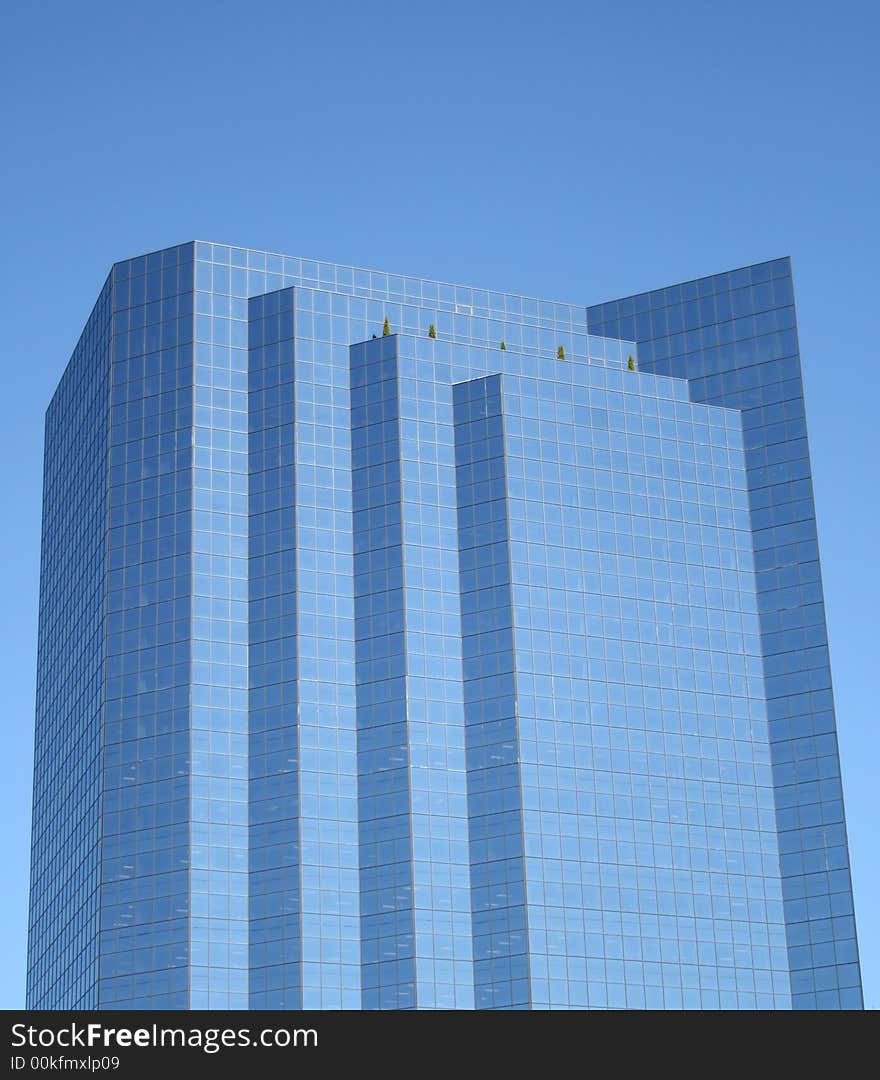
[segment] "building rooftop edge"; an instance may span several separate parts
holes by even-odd
[[[297,258],[317,263],[323,263],[348,270],[389,275],[404,278],[411,278],[453,288],[465,288],[489,292],[498,292],[525,300],[586,309],[615,301],[621,297],[611,297],[591,303],[583,301],[562,300],[544,296],[535,296],[510,290],[462,282],[455,282],[398,271],[362,266],[304,255],[272,251],[263,248],[251,247],[200,238],[187,240],[130,256],[114,261],[111,265],[111,271],[118,265],[166,251],[191,245],[196,249],[199,244],[209,244],[242,251],[252,251],[279,258]],[[660,285],[628,294],[634,296],[654,292],[700,280],[787,260],[791,264],[791,256],[784,255],[685,279]]]

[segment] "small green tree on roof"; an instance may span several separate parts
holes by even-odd
[[[382,332],[383,336],[390,336],[392,332],[387,315],[384,320]]]

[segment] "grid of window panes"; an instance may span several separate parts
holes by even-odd
[[[300,877],[300,821],[297,705],[296,578],[293,291],[288,289],[249,300],[249,708],[250,1007],[260,1009],[302,1008]]]
[[[275,916],[259,893],[252,900],[252,1005],[275,1008],[299,999],[305,1008],[357,1008],[361,1000],[357,795],[348,348],[299,337],[294,361],[291,322],[295,306],[293,290],[286,289],[252,300],[251,502],[252,604],[252,709],[252,746],[277,773],[263,777],[259,760],[252,761],[251,774],[259,786],[252,790],[252,871],[258,892],[271,891],[281,907]],[[284,925],[284,952],[266,942]],[[256,724],[269,723],[272,733],[265,745]],[[275,760],[294,752],[296,763]],[[273,819],[292,815],[283,828]]]
[[[99,874],[88,813],[101,814],[102,865],[99,1004],[103,1007],[470,1007],[650,1004],[853,1006],[861,1001],[789,269],[785,260],[592,309],[197,242],[118,264],[113,273],[112,389],[101,371],[103,325],[92,319],[48,416],[29,999],[72,1005],[95,998],[86,882]],[[73,581],[93,567],[102,505],[107,508],[104,760],[92,768],[51,707],[75,678],[86,732],[103,677],[65,628],[98,616],[98,577],[73,600]],[[779,830],[791,983],[780,990],[775,828]],[[756,567],[743,544],[742,432]],[[95,785],[103,768],[103,807],[87,797],[63,823],[57,807]],[[77,909],[53,902],[52,880],[77,881]],[[501,639],[504,588],[516,637],[512,663]],[[505,458],[477,429],[500,425],[509,413]],[[776,821],[768,826],[767,722],[773,757]],[[405,803],[396,833],[376,810]],[[575,507],[605,523],[590,530],[571,523]],[[513,610],[503,580],[504,549],[514,569]],[[735,408],[688,413],[690,397]],[[587,676],[590,716],[576,715]],[[88,509],[74,522],[69,491]],[[85,464],[70,480],[62,456]],[[496,702],[487,688],[496,676],[505,690]],[[64,766],[62,789],[45,787]]]
[[[692,400],[731,406],[742,410],[772,754],[794,1008],[861,1007],[860,977],[814,510],[790,262],[781,259],[588,308],[590,330],[639,341],[640,369],[687,378]]]
[[[519,767],[508,525],[500,378],[498,374],[454,386],[454,423],[463,680],[466,726],[475,1002],[479,1009],[529,1008],[530,1000],[521,792]]]
[[[191,826],[190,663],[190,617],[192,585],[193,270],[191,245],[117,264],[113,277],[113,328],[110,403],[110,462],[107,555],[107,677],[103,745],[102,863],[99,1005],[103,1008],[186,1008],[189,1000],[188,960]]]
[[[299,723],[303,981],[303,1008],[360,1008],[361,991],[358,842],[357,736],[356,732],[354,584],[352,544],[352,474],[349,347],[301,338],[297,332],[295,368],[295,413],[297,597],[298,691]]]
[[[190,1008],[247,1008],[248,1000],[248,509],[248,366],[246,302],[202,291],[197,279],[195,297],[192,630],[192,745],[191,802],[192,826]]]
[[[555,356],[560,345],[568,358],[591,359],[617,366],[626,363],[635,346],[629,342],[587,334],[584,307],[510,294],[198,241],[195,246],[197,263],[197,287],[224,297],[250,297],[291,286],[297,289],[296,338],[345,347],[381,334],[386,317],[392,331],[419,336],[427,335],[432,324],[437,339],[497,349],[504,341],[505,348],[528,355]],[[241,308],[231,302],[232,318],[247,318]]]
[[[369,388],[393,355],[397,359],[392,392],[397,398],[406,680],[406,726],[408,751],[417,1006],[421,1008],[472,1008],[474,1003],[469,885],[469,853],[456,520],[451,373],[449,361],[417,357],[413,337],[393,335],[365,343]]]
[[[681,401],[669,380],[593,367],[575,382],[520,375],[502,377],[532,996],[533,1007],[780,1008],[790,1003],[740,414]]]
[[[592,356],[597,362],[620,365],[635,346],[585,336],[582,308],[215,245],[196,244],[196,285],[202,290],[212,289],[214,309],[235,319],[245,319],[244,298],[290,285],[297,285],[295,310],[297,421],[295,425],[298,637],[300,774],[302,850],[303,1007],[356,1007],[360,1002],[358,875],[355,853],[357,773],[354,766],[353,623],[351,610],[351,528],[344,519],[351,506],[351,469],[348,445],[349,343],[381,333],[384,321],[425,334],[433,323],[438,341],[449,339],[501,346],[554,355],[561,345],[567,356]],[[469,976],[448,981],[449,973],[469,966],[462,930],[462,866],[457,855],[451,860],[455,910],[431,923],[432,948],[443,948],[442,977],[434,957],[421,998],[464,999],[471,993]],[[314,797],[303,794],[310,783]],[[448,593],[449,570],[443,575]]]
[[[101,720],[104,688],[104,572],[109,404],[110,283],[108,279],[46,414],[46,428],[31,874],[27,986],[27,1008],[95,1008],[97,1001]]]
[[[390,350],[374,359],[363,345],[352,348],[351,405],[356,653],[356,681],[362,948],[363,1008],[412,1008],[416,1006],[410,777],[407,712],[399,429],[396,355]]]
[[[303,1007],[358,1007],[361,997],[359,887],[357,864],[357,773],[354,761],[355,719],[351,547],[351,463],[349,445],[349,344],[382,333],[384,322],[425,335],[433,323],[438,342],[449,339],[490,346],[493,357],[503,345],[533,354],[555,355],[560,345],[567,356],[591,356],[595,362],[621,366],[635,346],[585,335],[583,308],[200,242],[196,246],[196,285],[206,294],[210,288],[216,310],[236,320],[245,318],[244,298],[296,285],[296,422],[295,426],[297,569],[300,828],[302,836]],[[447,975],[469,965],[463,940],[462,867],[457,853],[451,860],[455,909],[432,924],[431,948],[443,948],[442,969],[434,958],[421,995],[426,1001],[468,998],[470,979]],[[233,323],[232,336],[242,333]]]

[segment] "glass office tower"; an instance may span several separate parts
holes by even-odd
[[[198,242],[121,262],[111,272],[47,412],[28,987],[32,1008],[471,1009],[618,1008],[861,1008],[862,1000],[789,262],[785,259],[589,308]]]

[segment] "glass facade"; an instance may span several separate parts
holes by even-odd
[[[690,400],[738,409],[743,425],[746,481],[755,563],[760,641],[781,868],[792,999],[795,1008],[860,1008],[862,997],[830,669],[790,260],[781,259],[588,308],[589,325],[599,332],[639,339],[640,369],[686,379]]]
[[[785,260],[588,308],[199,242],[116,264],[47,412],[28,992],[28,1007],[301,1009],[860,1008],[861,993],[789,266]]]

